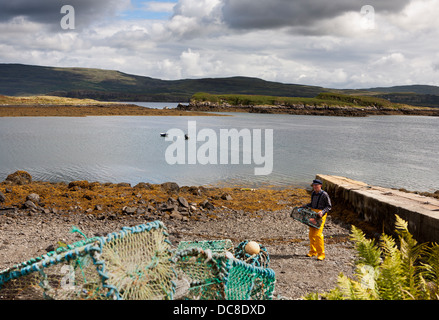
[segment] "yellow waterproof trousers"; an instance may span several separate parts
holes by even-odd
[[[325,257],[324,241],[323,232],[324,225],[326,220],[327,214],[325,214],[322,218],[322,222],[320,227],[319,229],[311,227],[309,227],[309,231],[310,249],[308,256],[317,256],[318,260],[323,260]],[[313,209],[314,211],[318,212],[321,210],[317,210]]]

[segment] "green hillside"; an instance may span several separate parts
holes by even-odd
[[[409,93],[422,94],[435,95],[439,95],[439,87],[437,86],[425,85],[407,85],[405,86],[381,87],[379,87],[367,89],[368,91],[386,93]]]
[[[253,95],[287,97],[315,98],[321,93],[329,93],[360,96],[372,96],[396,103],[430,107],[439,107],[439,87],[421,85],[363,89],[333,89],[321,87],[296,84],[287,84],[240,76],[235,77],[171,80],[162,80],[149,77],[128,74],[113,70],[108,70],[85,68],[62,68],[16,64],[0,64],[0,95],[15,96],[29,96],[46,95],[76,98],[86,98],[104,101],[139,101],[188,102],[192,96],[198,92],[205,92],[213,94]]]
[[[255,78],[245,77],[215,78],[195,79],[173,80],[169,81],[140,76],[126,74],[118,71],[81,68],[59,68],[13,64],[0,64],[0,94],[14,96],[41,95],[54,95],[78,98],[87,98],[111,101],[117,100],[128,101],[189,101],[190,97],[197,92],[209,92],[215,94],[229,93],[238,94],[254,94],[269,95],[313,97],[326,89],[312,86],[276,83]]]

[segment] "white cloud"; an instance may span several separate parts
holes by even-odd
[[[199,28],[201,27],[199,23],[195,17],[190,17],[179,15],[173,17],[171,21],[167,25],[167,27],[173,36],[180,38],[185,36],[189,36],[193,37],[200,36],[203,30]]]
[[[376,61],[371,64],[378,67],[380,67],[392,65],[401,65],[401,63],[404,63],[405,59],[404,55],[402,53],[396,52],[397,53],[392,53],[388,55],[382,57]]]
[[[208,36],[217,31],[223,32],[225,27],[221,19],[221,0],[180,0],[176,6],[175,4],[173,15],[169,21],[164,23],[174,38],[181,39],[192,39],[197,37]]]
[[[177,16],[195,17],[204,20],[211,20],[216,18],[212,15],[218,15],[221,4],[221,0],[180,0],[174,8],[174,14]]]
[[[180,58],[185,74],[192,76],[202,76],[204,73],[201,67],[200,62],[200,55],[198,52],[194,52],[190,49],[187,49],[189,50],[183,52],[180,57]]]
[[[430,32],[435,29],[438,30],[439,28],[439,21],[438,17],[439,7],[439,1],[435,0],[417,0],[412,2],[399,14],[392,14],[388,15],[389,22],[404,31],[409,33]]]

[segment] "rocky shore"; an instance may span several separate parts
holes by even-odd
[[[227,103],[222,103],[206,101],[192,101],[187,105],[179,104],[177,107],[178,110],[191,111],[216,112],[237,112],[254,113],[277,114],[309,115],[332,116],[363,117],[373,115],[411,115],[434,116],[439,116],[439,108],[385,108],[373,106],[355,107],[344,105],[331,106],[325,105],[291,104],[286,105],[282,104],[278,105],[231,105]]]
[[[203,116],[216,115],[203,112],[178,110],[174,108],[155,109],[122,102],[104,102],[91,99],[81,99],[53,96],[38,96],[20,97],[0,95],[0,117],[75,117],[98,116]]]
[[[355,253],[349,237],[350,225],[334,212],[329,215],[324,231],[327,257],[323,262],[305,256],[308,250],[308,227],[292,219],[289,215],[293,207],[309,201],[309,192],[303,189],[287,188],[280,190],[270,188],[256,189],[237,187],[222,188],[197,186],[180,186],[172,182],[160,184],[140,183],[134,186],[127,183],[105,183],[82,181],[75,181],[68,183],[57,183],[34,181],[28,172],[19,171],[8,176],[0,185],[0,270],[53,250],[63,243],[71,243],[82,239],[81,234],[69,232],[75,226],[88,237],[102,235],[119,230],[125,226],[135,226],[149,221],[160,220],[167,226],[173,246],[177,246],[180,241],[195,240],[230,239],[236,245],[245,240],[254,240],[266,247],[270,256],[270,266],[276,273],[275,299],[299,299],[308,293],[328,291],[335,287],[338,274],[343,273],[349,276],[353,274]]]
[[[143,107],[131,104],[125,104],[107,103],[105,104],[81,105],[60,105],[56,104],[44,105],[39,104],[25,105],[0,105],[0,117],[43,117],[74,117],[97,116],[206,116],[217,115],[199,111],[191,111],[179,110],[174,108],[164,109],[158,109]]]

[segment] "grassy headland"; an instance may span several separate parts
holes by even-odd
[[[363,116],[377,114],[389,114],[428,115],[439,116],[439,110],[436,108],[418,107],[410,105],[391,102],[385,99],[371,96],[358,96],[324,92],[319,94],[315,98],[299,97],[286,97],[255,95],[238,95],[234,94],[216,95],[205,93],[198,93],[192,96],[189,106],[180,108],[184,110],[201,111],[240,112],[261,113],[276,113],[299,114],[322,115],[351,116]]]
[[[0,95],[0,106],[9,105],[64,105],[68,106],[73,105],[94,105],[98,104],[103,105],[110,105],[115,103],[107,102],[101,102],[91,99],[80,99],[64,97],[52,96],[26,96],[20,97]]]
[[[35,117],[39,116],[62,117],[108,116],[205,116],[214,115],[209,113],[194,111],[187,111],[172,109],[160,109],[148,108],[130,104],[106,102],[102,102],[90,99],[81,99],[51,96],[43,96],[13,97],[0,95],[0,117],[23,117],[28,116]]]

